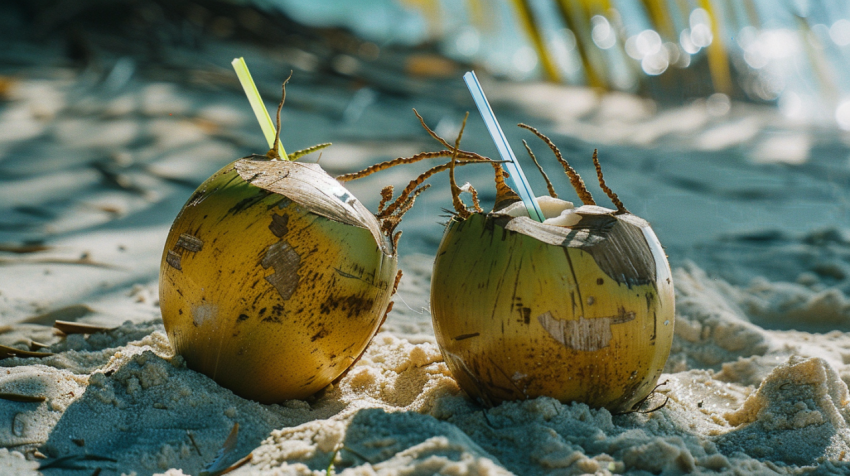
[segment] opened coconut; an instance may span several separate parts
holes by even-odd
[[[547,138],[585,205],[579,207],[558,198],[547,178],[551,196],[538,198],[545,219],[542,223],[529,218],[523,202],[497,177],[497,205],[491,213],[469,211],[463,206],[452,175],[452,186],[457,214],[449,220],[434,263],[431,287],[431,309],[436,338],[449,369],[465,392],[486,405],[547,395],[563,402],[575,401],[616,411],[634,410],[653,391],[669,354],[673,336],[674,296],[670,269],[664,252],[649,223],[629,212],[605,184],[594,152],[600,184],[618,209],[598,207],[581,179]]]

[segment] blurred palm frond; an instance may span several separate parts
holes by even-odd
[[[555,67],[549,51],[546,47],[543,40],[543,34],[534,17],[528,0],[511,0],[516,9],[518,20],[531,41],[536,52],[542,64],[544,72],[547,78],[552,81],[560,81],[560,74]]]
[[[837,8],[813,2],[785,2],[775,8],[763,0],[636,0],[615,2],[611,0],[465,0],[464,19],[456,19],[450,5],[440,0],[397,0],[421,10],[430,23],[440,22],[435,11],[443,10],[446,33],[450,36],[459,23],[466,29],[472,28],[486,47],[477,55],[464,53],[469,60],[486,62],[495,57],[503,58],[493,72],[509,73],[505,55],[512,54],[511,48],[526,48],[519,57],[526,59],[524,71],[511,73],[513,78],[539,76],[553,82],[584,85],[603,90],[622,90],[660,99],[707,96],[713,93],[722,93],[733,98],[763,102],[776,101],[782,92],[775,74],[782,68],[767,65],[788,56],[769,43],[771,33],[791,31],[799,56],[794,60],[808,62],[818,93],[833,99],[839,95],[840,68],[831,67],[826,59],[841,53],[842,44],[834,35]],[[512,34],[525,39],[527,46],[517,45]]]
[[[691,65],[690,53],[680,38],[689,33],[688,27],[694,26],[691,15],[696,8],[687,0],[638,0],[644,16],[638,21],[624,17],[609,0],[511,0],[516,16],[516,22],[537,53],[544,76],[550,81],[563,82],[564,75],[555,65],[562,63],[544,40],[547,36],[546,27],[535,12],[534,6],[549,1],[558,13],[561,26],[572,32],[575,38],[575,49],[586,85],[602,89],[626,89],[614,85],[619,83],[613,76],[617,61],[625,61],[625,69],[638,80],[631,89],[647,92],[656,89],[650,83],[660,82],[664,91],[677,83],[692,84],[694,79],[710,85],[700,89],[733,95],[740,92],[735,90],[730,68],[730,58],[723,40],[725,33],[721,11],[713,0],[696,0],[708,23],[700,26],[700,49],[705,49],[704,60],[708,74],[699,74],[694,77],[693,71],[683,71]],[[656,51],[645,56],[657,55],[646,60],[651,66],[631,61],[629,47],[625,41],[630,41],[628,31],[641,22],[648,24],[661,44],[654,47]],[[751,1],[746,1],[745,8],[748,23],[759,22],[758,13]],[[679,60],[685,55],[689,55],[688,61]],[[616,54],[605,51],[615,47]],[[487,0],[473,0],[476,4]],[[492,5],[499,0],[489,0]]]

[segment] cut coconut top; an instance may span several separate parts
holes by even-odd
[[[364,228],[370,231],[377,243],[386,254],[394,254],[392,247],[383,237],[380,226],[376,218],[368,209],[337,181],[329,175],[317,164],[286,161],[271,161],[263,156],[251,156],[235,161],[235,167],[240,176],[247,182],[253,185],[289,198],[313,213],[343,223]]]
[[[472,214],[471,220],[489,220],[496,226],[550,245],[580,249],[591,254],[602,270],[617,282],[630,285],[654,283],[661,266],[661,261],[655,259],[664,253],[648,223],[641,218],[630,214],[619,214],[614,210],[594,205],[584,205],[577,208],[565,208],[554,220],[565,214],[578,222],[570,226],[551,226],[548,218],[544,223],[537,222],[526,216],[513,217],[499,212],[486,215],[482,214]]]

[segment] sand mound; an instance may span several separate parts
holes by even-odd
[[[239,424],[237,445],[223,457],[223,468],[250,453],[252,460],[231,474],[274,475],[322,475],[332,463],[337,474],[354,475],[436,474],[481,475],[608,474],[623,473],[684,474],[752,472],[763,474],[798,474],[814,469],[836,471],[850,468],[844,461],[850,444],[848,390],[841,376],[846,367],[840,357],[850,341],[838,333],[814,346],[799,338],[800,332],[770,331],[751,323],[735,302],[745,290],[706,277],[698,267],[676,270],[679,311],[674,352],[662,385],[646,408],[667,404],[653,412],[616,415],[578,403],[566,404],[544,397],[485,409],[466,397],[451,377],[437,347],[429,342],[414,344],[389,332],[379,334],[362,358],[337,384],[306,400],[265,406],[243,399],[188,368],[171,350],[159,321],[125,325],[108,333],[68,338],[49,348],[56,354],[40,360],[14,358],[1,361],[0,386],[5,392],[45,395],[44,403],[8,402],[0,407],[0,416],[14,424],[0,432],[1,445],[25,451],[37,448],[48,457],[43,465],[71,455],[77,467],[141,474],[197,474],[213,460],[235,422]],[[22,474],[33,473],[39,463],[24,460],[19,452],[3,452],[0,460]]]

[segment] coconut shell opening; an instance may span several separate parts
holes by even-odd
[[[657,276],[656,261],[643,230],[651,229],[648,222],[636,216],[616,214],[617,211],[593,205],[585,205],[578,208],[567,208],[566,204],[559,204],[554,201],[565,202],[551,197],[540,197],[544,203],[549,202],[544,213],[554,214],[562,207],[562,214],[568,213],[574,223],[569,226],[557,226],[550,223],[548,218],[543,224],[527,217],[527,211],[524,216],[511,217],[502,212],[488,215],[487,220],[490,226],[500,226],[507,231],[519,233],[551,245],[582,249],[590,253],[605,272],[615,281],[631,284],[645,284],[654,282]],[[521,202],[513,206],[525,210]],[[560,214],[553,218],[560,219]]]

